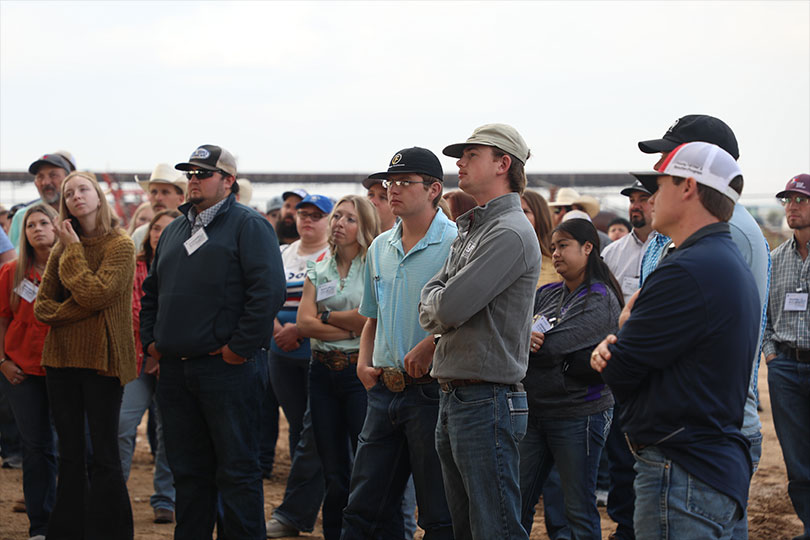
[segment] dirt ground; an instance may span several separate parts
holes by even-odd
[[[768,540],[789,539],[801,533],[801,524],[793,511],[787,493],[787,480],[781,451],[774,431],[768,394],[766,370],[763,362],[760,372],[759,384],[764,410],[761,414],[764,436],[762,461],[752,483],[749,507],[750,538],[754,540]],[[152,491],[152,464],[145,435],[145,421],[140,425],[136,451],[131,474],[128,484],[135,522],[135,538],[139,540],[172,539],[173,525],[160,525],[152,523],[153,513],[148,501]],[[27,539],[28,520],[25,514],[11,512],[15,501],[22,498],[21,471],[0,469],[0,540],[14,540]],[[281,503],[290,464],[287,443],[286,423],[282,418],[282,427],[277,452],[277,459],[273,477],[264,481],[265,513],[269,517],[273,508]],[[537,516],[531,537],[534,540],[546,539],[542,508],[538,508]],[[616,528],[601,507],[603,540]],[[314,533],[298,538],[321,539],[320,520]]]

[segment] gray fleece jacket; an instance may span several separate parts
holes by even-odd
[[[479,379],[494,383],[515,384],[522,380],[527,369],[533,299],[541,262],[539,246],[535,232],[523,213],[518,193],[510,193],[491,200],[486,205],[474,208],[457,219],[458,235],[442,268],[422,289],[419,322],[429,332],[442,335],[435,352],[431,376],[441,382],[454,379]]]

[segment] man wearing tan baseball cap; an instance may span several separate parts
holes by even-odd
[[[487,124],[476,129],[467,141],[446,147],[443,154],[458,158],[459,187],[474,198],[479,206],[457,218],[458,236],[451,246],[451,254],[437,275],[422,288],[419,321],[425,330],[439,336],[430,375],[440,382],[439,418],[436,431],[436,448],[441,461],[444,484],[456,538],[490,538],[529,539],[520,521],[519,456],[518,443],[526,433],[529,412],[526,394],[521,383],[527,370],[534,291],[542,263],[536,234],[523,213],[520,196],[526,185],[524,166],[531,152],[516,128],[503,124]]]

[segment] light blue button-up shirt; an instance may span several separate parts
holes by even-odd
[[[442,211],[438,210],[425,236],[406,254],[402,246],[402,222],[398,221],[393,228],[377,237],[369,248],[366,260],[366,272],[363,298],[359,311],[361,315],[377,319],[373,358],[373,367],[394,367],[404,370],[403,361],[406,354],[429,334],[421,327],[418,320],[418,306],[422,288],[441,268],[449,253],[451,244],[457,235],[456,225],[446,217]]]

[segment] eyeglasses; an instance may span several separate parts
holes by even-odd
[[[574,208],[571,206],[556,206],[553,211],[555,214],[559,214],[563,212],[563,211],[567,213],[568,212],[572,210]]]
[[[810,201],[810,197],[806,196],[797,196],[799,195],[791,197],[783,197],[779,199],[783,206],[787,206],[790,202],[794,202],[798,205],[806,204]]]
[[[190,181],[195,175],[199,180],[203,180],[211,177],[218,171],[204,170],[195,170],[191,171],[187,171],[185,175]]]
[[[324,218],[326,214],[322,213],[312,213],[304,211],[299,210],[296,212],[299,219],[303,220],[307,219],[315,222],[319,221]]]
[[[395,185],[401,187],[403,186],[406,187],[413,184],[418,184],[431,185],[434,181],[419,181],[397,180],[392,181],[386,179],[382,181],[383,188],[388,189],[391,185]]]

